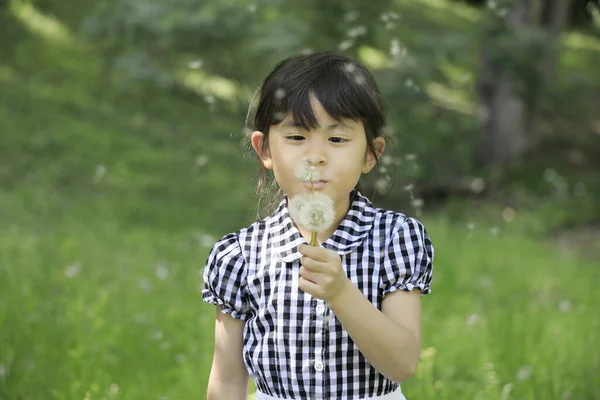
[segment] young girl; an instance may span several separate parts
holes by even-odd
[[[374,168],[385,147],[382,129],[385,121],[380,93],[370,72],[352,59],[326,52],[291,57],[278,64],[259,89],[250,142],[258,157],[261,173],[259,190],[268,186],[266,171],[271,169],[279,195],[271,197],[278,205],[271,215],[218,241],[210,252],[204,274],[203,301],[216,305],[215,347],[208,387],[208,399],[238,400],[247,399],[249,375],[258,389],[255,399],[405,399],[399,385],[415,373],[419,361],[421,334],[421,295],[430,293],[434,249],[424,227],[419,221],[397,212],[375,208],[358,189],[359,178]],[[332,200],[332,224],[316,235],[316,244],[311,246],[311,231],[290,214],[289,200],[310,193],[321,193]],[[298,176],[296,168],[306,161],[319,176],[316,181]]]

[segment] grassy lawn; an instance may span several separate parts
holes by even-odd
[[[0,391],[6,399],[104,399],[180,399],[203,398],[212,354],[213,308],[200,302],[200,273],[212,240],[226,231],[203,232],[201,225],[176,231],[127,222],[93,205],[71,205],[70,211],[38,208],[24,209],[21,205],[31,200],[13,194],[0,197],[3,223],[0,232]],[[437,248],[433,294],[424,298],[422,363],[416,377],[403,386],[407,397],[444,399],[549,398],[591,399],[600,396],[600,365],[596,284],[600,278],[598,263],[562,250],[525,234],[518,216],[512,223],[492,224],[474,219],[474,226],[450,221],[442,215],[424,215],[424,220]],[[215,198],[227,199],[227,191],[213,193]],[[246,207],[231,202],[230,207]]]

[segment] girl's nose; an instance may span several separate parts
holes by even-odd
[[[324,155],[320,154],[311,154],[306,157],[307,162],[311,165],[315,166],[324,165],[326,164],[326,158]]]
[[[324,150],[319,143],[313,143],[307,150],[306,157],[306,161],[310,164],[316,166],[325,165],[327,162],[327,158]]]

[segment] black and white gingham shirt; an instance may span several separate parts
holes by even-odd
[[[273,215],[235,233],[226,235],[216,243],[209,255],[204,273],[203,301],[220,306],[224,312],[238,319],[245,320],[243,357],[246,366],[259,391],[275,397],[289,399],[357,399],[385,394],[396,389],[399,384],[386,378],[369,364],[325,302],[298,289],[298,281],[301,255],[297,250],[298,246],[306,241],[300,234],[289,215],[285,198]],[[396,212],[373,207],[367,198],[355,189],[352,193],[349,212],[333,235],[323,243],[323,247],[336,251],[341,257],[346,274],[368,299],[380,309],[383,296],[395,290],[411,290],[418,287],[422,294],[429,294],[432,275],[433,247],[424,227],[419,221]]]

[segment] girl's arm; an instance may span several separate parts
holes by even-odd
[[[207,400],[247,400],[249,377],[243,361],[243,329],[246,321],[236,319],[225,313],[224,314],[217,305],[216,309],[215,340],[213,360],[210,373],[207,391]]]
[[[382,301],[382,310],[380,311],[365,297],[359,289],[350,283],[329,304],[331,308],[359,349],[371,364],[384,375],[390,379],[400,383],[409,379],[416,371],[419,362],[421,335],[421,313],[420,294],[418,289],[411,292],[407,292],[399,290],[388,294]]]

